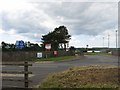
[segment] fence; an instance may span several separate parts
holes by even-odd
[[[2,62],[8,61],[12,62],[10,61],[18,61],[19,62],[20,61],[29,60],[29,61],[33,59],[33,58],[37,58],[37,52],[40,52],[38,51],[5,51],[3,52],[2,53]],[[58,51],[58,55],[56,56],[65,56],[74,55],[74,53],[69,51],[70,52],[62,51]],[[44,52],[43,50],[42,55],[44,59],[46,56],[46,52],[47,54],[47,56],[50,57],[54,57],[54,56],[53,52],[55,51],[50,51]]]
[[[6,64],[2,64],[4,65],[17,66],[24,66],[24,71],[11,71],[13,70],[6,71],[2,71],[3,74],[24,74],[24,79],[23,80],[17,79],[19,80],[14,80],[13,78],[9,78],[7,79],[3,78],[3,80],[8,81],[15,81],[24,82],[24,88],[28,88],[29,82],[33,82],[29,80],[28,77],[29,74],[32,74],[32,72],[28,71],[28,66],[32,66],[32,64],[28,64],[28,62],[24,62],[23,64],[17,63],[19,64],[12,64],[14,63],[9,64],[11,63]]]
[[[112,55],[120,56],[120,50],[118,49],[116,50],[112,50]]]
[[[2,54],[2,59],[3,63],[5,61],[18,61],[31,60],[32,58],[36,58],[37,51],[3,51]]]

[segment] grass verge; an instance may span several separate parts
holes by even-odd
[[[86,55],[108,55],[109,56],[110,55],[111,57],[112,54],[107,53],[95,52],[94,53],[90,52],[87,52],[83,54]]]
[[[78,67],[74,67],[62,72],[52,74],[48,75],[48,77],[47,78],[43,80],[43,82],[39,84],[39,88],[117,88],[118,86],[118,69],[117,67],[105,66],[100,66],[96,65],[98,66],[92,66]]]
[[[72,59],[77,57],[75,56],[63,56],[61,57],[56,57],[46,58],[36,59],[33,61],[60,61]]]

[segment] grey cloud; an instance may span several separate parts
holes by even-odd
[[[48,29],[40,24],[39,22],[41,22],[38,20],[44,21],[40,19],[39,18],[34,16],[32,12],[22,12],[20,11],[18,12],[14,14],[15,13],[10,14],[5,12],[2,13],[2,26],[3,30],[8,31],[11,29],[12,29],[16,30],[16,34],[20,34],[20,35],[24,36],[25,33],[28,33],[28,35],[26,35],[26,37],[30,37],[29,36],[30,33],[34,34],[35,33],[41,33],[39,34],[43,33],[47,33],[48,31]],[[34,38],[33,36],[32,38]]]
[[[35,3],[35,10],[29,11],[18,11],[17,13],[13,14],[11,14],[3,12],[2,17],[2,25],[4,30],[8,31],[11,29],[15,29],[17,34],[19,34],[27,37],[31,39],[39,39],[42,34],[45,34],[52,30],[50,29],[52,28],[48,28],[44,26],[43,27],[43,22],[48,20],[49,19],[50,19],[57,23],[55,24],[61,25],[65,25],[69,30],[72,35],[78,35],[82,34],[91,35],[97,35],[102,32],[109,29],[113,29],[117,27],[117,8],[116,3],[98,3],[72,2],[64,2],[60,3],[56,2],[42,2],[40,3]],[[36,34],[40,33],[41,34],[35,37],[34,34],[38,33]],[[53,27],[52,31],[54,29]],[[56,27],[58,27],[57,25]],[[63,19],[60,19],[61,18]]]
[[[62,25],[65,25],[69,27],[69,28],[73,35],[74,34],[83,34],[92,35],[96,35],[108,29],[112,29],[116,28],[117,24],[117,9],[115,5],[117,5],[117,3],[86,3],[76,2],[78,3],[74,2],[68,2],[64,3],[60,3],[62,4],[56,3],[47,3],[48,6],[46,7],[41,8],[44,9],[46,14],[48,14],[52,19],[56,20],[57,24],[58,22]],[[63,17],[63,21],[61,21],[56,17],[59,16]],[[40,8],[39,6],[38,4],[38,8]]]
[[[77,19],[81,16],[82,16],[82,14],[86,9],[87,11],[87,7],[88,8],[93,4],[91,3],[84,3],[80,2],[82,3],[76,2],[61,2],[63,3],[49,2],[51,3],[39,3],[37,8],[42,9],[44,9],[44,12],[49,15],[51,15],[49,16],[55,19],[58,19],[55,17],[60,16],[66,18],[64,19],[68,19],[72,18]],[[42,8],[41,5],[41,4],[44,6]],[[45,4],[47,6],[45,7],[44,7]]]

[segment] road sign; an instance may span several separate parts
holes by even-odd
[[[24,48],[24,41],[20,40],[22,41],[16,41],[15,47],[20,49]]]
[[[51,44],[46,44],[45,47],[46,49],[50,50],[51,48]]]
[[[42,58],[42,52],[38,52],[37,54],[37,58]]]
[[[54,51],[54,55],[57,55],[59,53],[56,51]]]

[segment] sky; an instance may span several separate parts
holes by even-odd
[[[54,1],[52,2],[44,1],[40,2],[36,1],[32,1],[24,0],[25,1],[19,0],[5,0],[1,3],[0,8],[0,16],[1,20],[0,25],[0,42],[5,41],[3,42],[10,43],[15,43],[17,39],[18,40],[31,41],[29,42],[39,43],[40,45],[41,37],[49,32],[54,30],[54,28],[58,27],[63,25],[67,27],[69,34],[72,36],[69,44],[70,46],[81,47],[86,47],[86,45],[89,45],[89,47],[108,47],[108,34],[110,35],[109,39],[110,47],[116,47],[116,32],[114,31],[118,30],[118,2],[77,2],[79,1],[73,2],[74,1],[68,2],[69,1],[64,2],[62,1],[58,2]],[[104,41],[103,39],[104,36]]]

